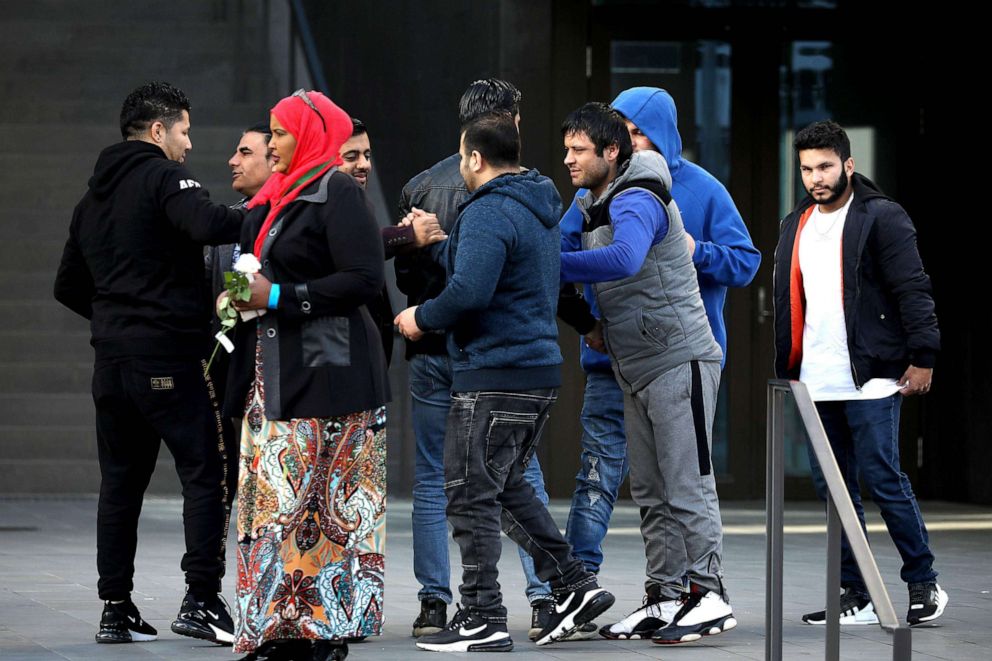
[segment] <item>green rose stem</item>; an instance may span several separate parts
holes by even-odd
[[[217,312],[222,328],[221,334],[225,336],[233,329],[238,320],[238,312],[234,306],[233,301],[238,300],[245,302],[251,299],[250,283],[246,273],[234,271],[224,273],[225,286],[228,296],[224,299],[222,304],[218,307]],[[204,370],[206,376],[209,372],[210,367],[222,343],[219,339]]]

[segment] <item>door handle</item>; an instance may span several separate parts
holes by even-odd
[[[758,324],[764,324],[766,319],[774,317],[774,311],[767,309],[767,291],[765,286],[758,286],[757,291],[757,318],[756,320]]]

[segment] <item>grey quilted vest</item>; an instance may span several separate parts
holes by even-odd
[[[669,228],[663,240],[651,247],[639,271],[629,278],[592,284],[601,316],[607,348],[619,384],[626,392],[637,392],[670,369],[690,361],[722,361],[722,352],[712,334],[699,291],[696,272],[687,248],[684,228],[678,207],[670,197],[671,176],[664,158],[655,151],[636,152],[599,199],[594,201],[591,193],[580,199],[578,205],[585,218],[582,237],[583,251],[609,246],[613,241],[613,225],[608,221],[609,205],[614,199],[635,190],[652,194],[667,209]]]

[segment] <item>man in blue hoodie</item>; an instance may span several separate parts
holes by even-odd
[[[761,259],[726,189],[705,170],[681,158],[681,140],[677,131],[675,106],[667,92],[653,88],[634,88],[620,94],[612,106],[625,116],[634,152],[651,151],[665,155],[671,174],[671,195],[683,213],[685,239],[695,269],[703,304],[712,333],[725,357],[726,335],[722,314],[727,286],[742,286],[751,281]],[[582,345],[581,362],[588,377],[581,419],[583,427],[582,460],[567,527],[567,537],[589,569],[597,572],[603,558],[601,547],[618,492],[628,470],[624,420],[623,395],[605,355],[592,316],[587,324],[576,327],[581,334],[592,333]],[[655,512],[662,522],[653,543],[659,551],[648,555],[656,560],[649,568],[644,605],[622,621],[603,629],[602,635],[613,638],[644,638],[671,621],[680,608],[678,601],[689,566],[685,543],[667,505],[662,501]],[[574,203],[561,221],[563,253],[581,250],[582,213]],[[585,287],[585,298],[597,319],[599,314],[591,286]],[[565,320],[575,299],[562,298],[559,312]],[[628,118],[635,115],[651,136],[653,143]],[[575,199],[581,199],[588,191],[581,189]]]
[[[444,447],[445,489],[448,500],[447,515],[462,556],[463,581],[460,587],[463,607],[441,632],[420,637],[416,646],[433,651],[506,651],[512,648],[497,578],[501,530],[530,553],[540,579],[551,584],[556,604],[536,642],[539,646],[560,640],[610,607],[614,599],[574,555],[547,510],[524,475],[560,386],[560,366],[555,309],[558,291],[560,199],[552,182],[534,170],[521,172],[519,164],[519,135],[512,114],[489,113],[468,123],[462,132],[460,169],[471,197],[459,207],[458,217],[439,256],[447,274],[446,286],[437,297],[401,312],[396,321],[402,335],[417,341],[425,331],[447,331],[447,347],[452,366],[452,399]]]

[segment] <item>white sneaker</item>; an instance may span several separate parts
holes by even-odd
[[[643,599],[642,606],[618,622],[602,627],[599,631],[600,635],[609,639],[629,640],[645,639],[651,637],[656,630],[667,625],[675,616],[681,607],[678,599],[663,600],[658,593],[646,595]]]
[[[733,615],[731,606],[714,591],[700,592],[693,585],[693,590],[679,598],[682,606],[668,626],[658,629],[652,637],[653,642],[659,644],[672,644],[695,641],[704,636],[716,635],[729,630],[737,626],[737,622]]]
[[[840,611],[839,624],[844,625],[875,625],[879,623],[871,601],[866,597],[851,588],[845,588],[840,598]],[[826,624],[826,611],[822,610],[803,615],[802,619],[806,624],[821,625]]]

